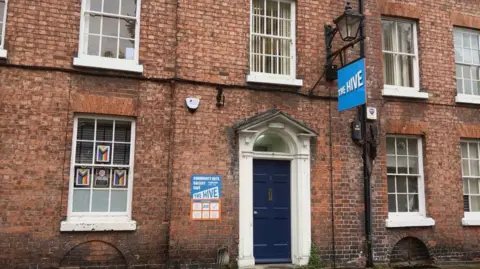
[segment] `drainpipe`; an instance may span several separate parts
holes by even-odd
[[[367,120],[366,116],[367,110],[366,104],[361,106],[361,112],[360,112],[364,142],[363,145],[363,157],[362,155],[363,163],[364,189],[365,217],[365,233],[366,241],[367,253],[366,267],[373,267],[373,261],[372,238],[372,216],[371,195],[371,191],[370,172],[368,167],[368,163],[370,159],[368,152],[368,148],[369,142],[367,138]],[[361,26],[360,33],[360,37],[362,40],[360,43],[360,56],[361,58],[365,57],[365,46],[363,38],[365,35],[364,28],[365,27]],[[364,14],[364,0],[358,0],[359,12],[360,14]],[[368,94],[367,97],[368,100]]]

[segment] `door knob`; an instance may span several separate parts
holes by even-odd
[[[259,213],[256,211],[253,212],[255,216],[256,215]]]

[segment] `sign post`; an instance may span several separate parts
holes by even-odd
[[[343,111],[355,107],[366,104],[365,65],[365,60],[366,59],[362,58],[358,60],[349,64],[338,70],[338,112]]]

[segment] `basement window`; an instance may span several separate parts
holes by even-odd
[[[100,68],[134,72],[143,72],[143,66],[139,64],[140,7],[141,7],[140,0],[83,0],[82,5],[80,37],[78,57],[74,58],[74,65],[79,66]]]
[[[433,219],[426,217],[423,169],[422,148],[422,140],[420,137],[408,136],[387,136],[387,177],[388,199],[388,218],[386,222],[387,227],[402,227],[425,226],[430,226],[434,225]]]
[[[70,176],[68,214],[67,222],[62,222],[62,231],[121,230],[128,230],[135,229],[135,225],[131,220],[131,210],[133,175],[134,140],[135,132],[135,121],[129,118],[82,116],[76,116],[74,123],[74,127]],[[113,224],[110,228],[109,223]]]
[[[7,56],[7,52],[4,48],[5,36],[6,20],[7,16],[7,10],[8,0],[0,0],[0,58],[6,58]]]

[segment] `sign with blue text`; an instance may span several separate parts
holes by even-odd
[[[366,59],[362,58],[338,70],[338,111],[342,111],[358,106],[365,104],[366,100],[365,60]]]
[[[217,175],[191,175],[191,198],[196,199],[221,199],[221,176]]]

